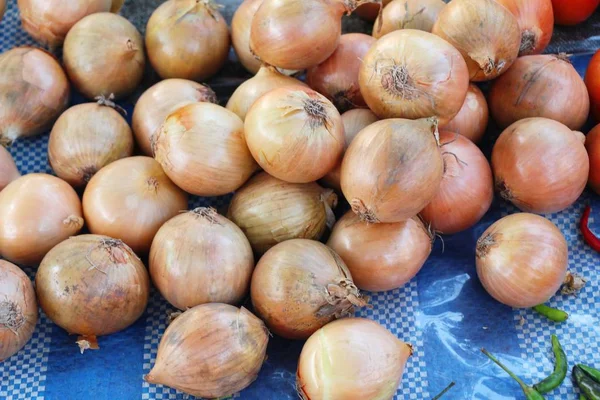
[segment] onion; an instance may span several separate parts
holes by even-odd
[[[414,121],[399,119],[390,119],[376,122],[363,129],[351,143],[344,157],[341,172],[341,187],[354,212],[367,222],[402,222],[416,215],[434,198],[443,176],[443,160],[438,144],[437,125],[435,119],[422,119]]]
[[[339,45],[331,56],[320,64],[307,70],[306,80],[309,86],[326,97],[342,112],[358,107],[365,107],[366,104],[361,94],[358,79],[359,71],[363,59],[370,48],[376,41],[373,37],[359,33],[349,33],[341,36]]]
[[[469,77],[466,65],[459,52],[445,41],[430,33],[411,29],[405,29],[389,33],[375,43],[365,57],[359,75],[361,92],[370,109],[381,118],[403,118],[414,119],[435,116],[444,124],[454,117],[462,107],[468,88]]]
[[[411,218],[403,222],[386,224],[372,224],[361,221],[359,216],[350,211],[343,216],[335,226],[327,244],[343,259],[349,270],[357,287],[363,290],[379,292],[399,288],[409,281],[418,273],[429,256],[432,249],[432,234],[418,217]]]
[[[395,0],[383,9],[381,19],[381,29],[378,30],[379,20],[375,21],[375,26],[372,34],[374,38],[379,38],[393,31],[401,29],[413,29],[431,32],[439,13],[446,4],[441,0]]]
[[[244,136],[244,127],[240,118],[225,108],[209,103],[194,103],[183,107],[169,115],[153,140],[152,145],[156,159],[162,166],[166,174],[180,187],[189,193],[201,196],[215,196],[227,194],[241,187],[256,170],[257,166],[248,149]]]
[[[288,182],[301,183],[311,182],[321,178],[334,167],[343,152],[344,144],[343,124],[340,115],[331,102],[315,91],[299,86],[291,86],[272,90],[257,100],[247,114],[244,127],[246,140],[250,151],[261,167],[271,175]]]
[[[0,348],[0,363],[12,356],[22,349],[32,337],[38,318],[38,311],[34,288],[31,281],[25,273],[18,267],[4,260],[0,260],[0,342],[2,345]]]
[[[227,397],[242,390],[255,381],[266,357],[269,334],[262,321],[244,308],[239,309],[225,304],[212,303],[198,306],[185,312],[171,323],[165,332],[159,346],[155,365],[145,379],[149,383],[166,385],[198,397],[209,398],[220,398]]]
[[[4,147],[0,145],[0,192],[5,187],[11,182],[20,177],[20,174],[11,155]]]
[[[224,64],[228,57],[230,42],[229,33],[226,21],[218,10],[219,6],[211,0],[170,0],[165,2],[154,11],[147,24],[145,42],[149,60],[153,67],[162,78],[181,78],[201,81],[209,78],[218,72]]]
[[[337,197],[332,190],[323,188],[315,183],[290,183],[282,181],[265,173],[260,173],[251,179],[248,183],[235,193],[229,207],[228,216],[235,224],[239,226],[248,238],[256,254],[261,255],[269,249],[279,243],[288,240],[298,238],[320,240],[327,228],[331,229],[336,221],[332,210],[337,204]]]
[[[253,74],[257,73],[261,66],[261,62],[250,52],[250,33],[252,20],[263,0],[243,0],[235,12],[231,24],[231,38],[233,47],[239,60],[246,70]]]
[[[265,253],[258,263],[252,278],[251,289],[252,303],[256,312],[273,333],[289,339],[305,339],[326,324],[340,317],[351,315],[356,307],[362,307],[367,304],[354,284],[350,273],[341,258],[330,248],[318,242],[305,239],[293,239],[278,244]]]
[[[50,128],[55,120],[67,107],[70,95],[69,83],[65,74],[57,60],[51,55],[42,50],[29,47],[17,47],[0,55],[0,112],[0,145],[6,145],[21,137],[30,137],[40,134]]]
[[[557,55],[536,55],[521,57],[515,62],[508,72],[499,78],[493,83],[489,97],[491,113],[497,123],[503,128],[521,119],[532,117],[543,117],[552,119],[562,123],[575,130],[580,129],[586,122],[590,107],[588,92],[583,80],[564,54]]]
[[[444,176],[440,186],[434,198],[420,213],[421,217],[436,231],[446,234],[451,234],[463,231],[475,225],[485,214],[490,208],[494,195],[494,186],[491,168],[486,158],[479,148],[468,139],[451,132],[443,131],[439,133],[444,157]]]
[[[60,179],[50,175],[42,174],[28,174],[13,181],[0,192],[0,249],[0,254],[6,259],[16,263],[30,266],[37,265],[50,249],[67,238],[77,234],[84,225],[80,200],[72,187]]]
[[[138,254],[146,254],[149,250],[155,234],[164,223],[181,211],[187,209],[187,194],[173,184],[165,174],[158,163],[151,158],[139,156],[122,159],[112,163],[100,170],[89,182],[83,196],[83,209],[90,232],[117,238],[122,240]]]
[[[258,70],[256,75],[242,83],[233,93],[228,102],[226,108],[240,117],[244,121],[249,110],[258,98],[274,89],[285,86],[298,85],[306,87],[305,84],[297,79],[287,76],[279,72],[274,67],[264,66]]]
[[[165,299],[178,308],[184,310],[200,304],[212,302],[234,304],[240,303],[248,292],[254,265],[254,258],[250,244],[240,228],[211,208],[197,208],[192,211],[178,215],[167,222],[159,229],[152,243],[149,260],[149,271],[155,285]]]
[[[487,103],[484,95],[476,85],[470,83],[466,98],[461,109],[455,117],[442,127],[443,129],[449,131],[457,133],[469,139],[477,144],[482,138],[487,128],[489,117],[489,112]]]
[[[597,193],[600,194],[600,125],[598,125],[588,133],[585,144],[588,154],[590,162],[590,166],[588,182],[589,186]]]
[[[506,71],[512,64],[518,56],[521,40],[521,34],[517,18],[504,7],[494,0],[454,0],[442,9],[434,26],[432,32],[445,39],[461,52],[468,66],[471,81],[485,81],[493,79]]]
[[[112,94],[117,98],[122,98],[132,93],[139,85],[143,77],[145,65],[144,46],[142,37],[133,24],[126,19],[118,15],[107,13],[97,13],[88,16],[77,22],[69,32],[65,40],[63,51],[63,59],[67,73],[74,86],[85,96],[89,98],[94,98],[102,95],[107,97]]]
[[[558,122],[543,118],[528,118],[512,124],[501,134],[494,147],[492,155],[492,165],[496,188],[502,198],[511,202],[523,211],[538,213],[552,213],[565,209],[576,201],[583,191],[587,181],[589,169],[589,160],[584,145],[584,135],[580,132],[573,131]]]
[[[553,8],[551,0],[495,0],[510,11],[517,18],[521,33],[521,40],[519,52],[519,56],[534,54],[541,54],[548,45],[552,37],[554,22]]]
[[[552,222],[540,216],[526,213],[517,213],[500,219],[485,231],[477,242],[476,258],[477,274],[487,292],[499,302],[515,308],[528,308],[547,302],[557,291],[563,283],[567,271],[568,259],[567,243],[560,231]]]
[[[37,272],[35,281],[37,294],[41,308],[51,320],[69,333],[83,336],[78,342],[82,351],[88,348],[93,348],[97,337],[111,334],[122,330],[133,324],[143,313],[147,305],[150,287],[148,274],[144,265],[128,246],[121,241],[100,235],[81,235],[64,241],[52,249],[44,258]]]
[[[391,400],[399,387],[407,360],[413,353],[412,346],[401,341],[382,326],[376,322],[362,318],[349,318],[334,322],[324,327],[311,336],[304,345],[300,356],[297,373],[297,388],[302,400],[332,399],[339,400],[370,399]]]
[[[369,3],[361,5],[355,9],[355,13],[360,17],[366,20],[371,21],[375,21],[380,13],[380,8],[386,7],[392,0],[382,0],[382,5],[375,3]]]

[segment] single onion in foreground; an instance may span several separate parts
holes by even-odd
[[[485,97],[481,90],[474,84],[470,84],[463,106],[455,117],[447,123],[442,126],[443,130],[454,132],[459,134],[469,139],[474,143],[478,143],[483,137],[487,128],[489,119],[489,111],[487,102]]]
[[[519,52],[519,56],[542,53],[549,43],[552,37],[554,22],[554,17],[552,4],[552,0],[496,0],[508,9],[512,14],[516,16],[521,32],[521,42]]]
[[[231,23],[231,37],[232,45],[239,60],[246,70],[253,74],[257,73],[261,66],[261,62],[250,52],[250,33],[252,20],[263,0],[243,0],[233,15]]]
[[[20,177],[20,174],[11,155],[4,147],[0,145],[0,192],[11,182]]]
[[[600,194],[600,125],[598,125],[588,133],[585,144],[588,154],[590,162],[590,166],[588,182],[589,186],[597,193]]]
[[[415,29],[430,32],[431,31],[440,11],[445,5],[444,1],[440,0],[394,0],[383,9],[381,17],[381,27],[379,27],[379,19],[376,20],[374,26],[372,34],[374,38],[379,38],[393,31],[401,29]]]

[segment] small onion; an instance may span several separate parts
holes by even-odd
[[[447,42],[430,33],[411,29],[405,29],[390,33],[376,42],[364,58],[359,77],[361,92],[369,108],[380,118],[403,118],[414,119],[435,116],[444,124],[454,117],[462,107],[468,88],[469,77],[467,67],[460,53]]]
[[[403,29],[414,29],[431,32],[439,13],[446,4],[441,0],[395,0],[383,9],[381,17],[381,28],[379,28],[379,19],[375,21],[374,28],[372,34],[374,38],[379,38],[393,31]]]
[[[269,333],[262,321],[244,308],[239,309],[225,304],[214,303],[197,306],[185,312],[174,320],[165,331],[159,346],[156,362],[149,374],[144,379],[151,384],[163,384],[177,389],[197,397],[208,398],[225,398],[242,390],[256,380],[266,356]]]
[[[414,121],[399,119],[390,119],[376,122],[363,129],[351,143],[344,157],[341,172],[341,187],[354,212],[367,222],[401,222],[413,217],[425,207],[435,196],[443,176],[443,161],[438,142],[437,124],[435,119],[422,119]]]
[[[0,194],[0,249],[0,253],[5,259],[21,264],[33,266],[39,263],[47,253],[56,245],[69,237],[77,234],[84,225],[81,203],[77,194],[70,185],[60,179],[50,175],[42,174],[29,174],[12,181]]]
[[[475,225],[485,214],[490,208],[494,195],[494,186],[491,168],[486,158],[479,148],[468,139],[452,132],[442,131],[440,135],[441,146],[444,157],[444,176],[440,186],[434,198],[420,213],[421,217],[436,231],[446,234],[451,234],[463,231]]]
[[[541,54],[551,41],[554,24],[554,17],[552,4],[552,0],[496,0],[508,9],[512,14],[516,16],[521,32],[521,42],[519,52],[519,56],[534,54]]]
[[[7,144],[21,137],[31,137],[42,133],[51,127],[56,118],[67,108],[70,96],[69,82],[61,66],[53,56],[42,50],[29,47],[17,47],[0,55],[0,120],[0,145]]]
[[[568,254],[567,243],[560,231],[552,222],[540,216],[526,213],[518,213],[502,218],[487,229],[477,242],[476,258],[477,274],[487,292],[499,302],[515,308],[526,308],[545,303],[555,294],[562,284],[566,275],[568,262]]]
[[[332,210],[337,204],[337,197],[332,190],[323,188],[315,183],[290,183],[282,181],[265,173],[260,173],[254,177],[244,186],[236,192],[229,207],[228,216],[246,234],[256,254],[261,255],[269,249],[279,243],[288,240],[298,238],[319,240],[327,228],[331,229],[335,222],[335,216]]]
[[[587,120],[590,108],[588,92],[584,82],[565,54],[558,55],[536,55],[520,57],[506,73],[494,81],[489,96],[489,104],[492,115],[500,127],[504,128],[521,119],[533,117],[541,117],[553,119],[565,125],[574,130],[580,129]]]
[[[590,162],[590,166],[588,182],[589,186],[597,193],[600,194],[600,125],[598,125],[588,133],[585,144],[588,154]]]
[[[179,78],[195,80],[205,80],[218,72],[227,60],[230,44],[229,31],[225,20],[218,10],[219,6],[211,0],[170,0],[165,2],[154,11],[147,24],[145,40],[148,58],[153,67],[162,78]]]
[[[251,289],[252,304],[257,313],[273,333],[289,339],[305,339],[326,324],[340,317],[351,315],[356,307],[362,307],[367,304],[354,284],[350,273],[341,258],[330,248],[318,242],[305,239],[293,239],[278,244],[265,253],[258,263],[252,278]]]
[[[481,90],[474,84],[470,84],[465,101],[462,107],[456,116],[446,124],[442,126],[443,129],[449,131],[457,133],[476,143],[480,142],[484,135],[488,125],[489,117],[489,111],[487,102],[485,97]]]
[[[413,353],[412,346],[401,341],[377,322],[362,318],[349,318],[332,322],[313,334],[304,345],[299,360],[297,374],[297,386],[300,397],[304,400],[345,400],[366,399],[389,400],[393,399],[402,379],[407,360]]]
[[[572,131],[567,127],[558,122],[543,118],[528,118],[517,122],[508,127],[499,137],[494,147],[491,161],[497,190],[502,198],[511,202],[523,211],[538,213],[551,213],[561,211],[574,203],[584,190],[588,178],[589,161],[584,144],[585,138],[581,132]]]
[[[380,7],[385,7],[393,0],[383,0],[381,6],[376,3],[369,3],[361,5],[355,9],[355,14],[364,19],[370,21],[375,21],[380,13]]]
[[[4,147],[0,145],[0,191],[6,187],[9,183],[15,180],[20,177],[20,174],[11,155]]]
[[[516,17],[505,8],[494,0],[454,0],[443,8],[433,28],[432,32],[446,40],[461,52],[468,66],[471,81],[485,81],[493,79],[506,71],[512,64],[518,56],[521,40],[521,32]]]
[[[243,0],[234,13],[231,24],[231,38],[233,47],[239,60],[246,70],[253,74],[257,73],[261,66],[261,62],[250,52],[250,33],[252,20],[263,0]]]
[[[356,286],[362,290],[379,292],[399,288],[412,279],[420,270],[431,253],[432,247],[432,234],[418,217],[414,217],[403,222],[386,224],[387,223],[373,224],[361,221],[359,216],[350,211],[343,216],[335,226],[327,243],[344,261],[351,273]]]
[[[97,13],[88,16],[77,22],[69,32],[65,40],[63,51],[63,59],[67,73],[75,88],[88,98],[94,98],[102,95],[107,97],[113,94],[117,98],[122,98],[132,93],[139,85],[143,77],[145,67],[144,44],[142,37],[133,24],[121,16],[109,13]]]
[[[152,243],[149,260],[149,271],[155,285],[163,297],[173,305],[182,310],[206,303],[220,303],[237,304],[241,302],[248,292],[254,265],[254,258],[250,244],[240,228],[211,208],[198,208],[192,211],[178,215],[167,222],[159,229]]]
[[[91,233],[114,237],[122,240],[137,253],[141,255],[148,252],[155,234],[164,223],[181,211],[187,209],[187,194],[173,184],[156,161],[148,157],[139,156],[118,160],[101,169],[89,182],[83,196],[83,209],[88,227]]]
[[[246,144],[243,123],[236,114],[220,106],[209,103],[193,103],[179,109],[168,116],[158,132],[153,138],[152,145],[156,160],[161,164],[165,172],[176,184],[187,192],[201,196],[213,196],[224,195],[237,189],[244,184],[256,170],[257,166]]]
[[[20,268],[4,260],[0,260],[0,344],[0,364],[5,360],[14,355],[24,347],[33,335],[38,318],[38,310],[35,293],[31,280],[28,277]]]
[[[271,175],[288,182],[301,183],[316,181],[332,170],[342,154],[344,146],[343,124],[339,113],[330,101],[311,89],[299,86],[290,86],[272,90],[257,100],[247,114],[244,126],[246,140],[250,151],[261,167]]]

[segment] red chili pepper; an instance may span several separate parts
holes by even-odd
[[[588,222],[591,211],[591,206],[587,205],[584,210],[580,223],[580,229],[585,240],[587,244],[591,246],[596,251],[600,252],[600,239],[589,229]]]

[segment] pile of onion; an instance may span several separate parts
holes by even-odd
[[[589,186],[597,193],[600,194],[600,125],[598,125],[588,133],[585,144],[588,154],[590,162],[590,166],[588,182]]]
[[[252,278],[251,289],[252,304],[257,313],[273,333],[288,339],[305,339],[323,326],[337,318],[352,315],[355,307],[364,307],[366,302],[353,282],[350,273],[341,258],[330,248],[316,241],[301,239],[293,239],[278,244],[265,253],[258,263]]]
[[[229,207],[228,216],[244,232],[257,255],[261,255],[269,249],[279,243],[288,240],[298,238],[319,240],[325,232],[327,228],[331,229],[335,222],[335,216],[332,210],[337,204],[337,197],[331,189],[325,189],[313,182],[309,183],[289,183],[273,177],[263,172],[252,178],[248,183],[235,193]]]
[[[234,13],[231,24],[231,41],[236,54],[240,62],[246,70],[254,74],[258,72],[261,66],[261,62],[250,52],[250,33],[252,20],[263,0],[243,0]]]
[[[0,145],[0,191],[6,187],[9,183],[20,177],[20,174],[11,155],[4,147]]]
[[[489,121],[489,111],[486,99],[481,90],[475,84],[470,84],[465,100],[462,107],[456,116],[442,127],[444,130],[457,133],[469,139],[475,143],[478,143],[484,135]]]
[[[257,379],[260,370],[265,360],[269,334],[262,321],[244,308],[239,309],[230,305],[214,303],[197,306],[185,312],[171,323],[163,335],[159,346],[155,365],[145,379],[149,383],[166,385],[197,397],[208,398],[223,398],[228,397],[244,389]]]
[[[393,31],[401,29],[413,29],[431,32],[440,11],[445,5],[444,1],[440,0],[393,0],[383,10],[380,19],[376,19],[372,34],[374,38],[379,38]],[[381,26],[379,24],[381,19]]]
[[[443,125],[456,115],[463,105],[468,88],[469,77],[467,67],[460,53],[450,44],[431,33],[409,29],[391,32],[376,42],[369,50],[363,61],[359,76],[361,92],[369,108],[380,118],[402,118],[413,119],[436,116]]]
[[[526,308],[545,303],[555,294],[562,284],[566,275],[568,262],[567,242],[558,228],[550,221],[540,216],[526,213],[518,213],[502,218],[487,229],[477,241],[476,256],[477,274],[487,292],[499,302],[515,308]]]
[[[588,178],[589,160],[584,145],[585,137],[581,132],[573,131],[561,123],[545,118],[528,118],[517,122],[508,127],[499,137],[494,147],[491,161],[497,190],[502,198],[511,202],[523,211],[538,213],[551,213],[561,211],[575,202],[584,190]]]
[[[521,33],[521,41],[519,51],[519,56],[534,54],[541,54],[548,45],[552,37],[554,22],[554,17],[552,4],[552,0],[496,0],[509,10],[517,19]]]

